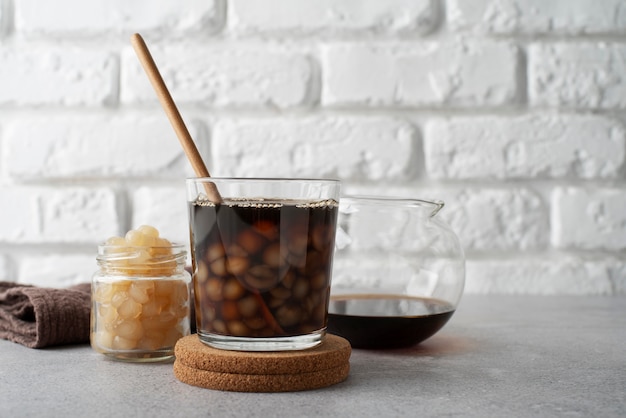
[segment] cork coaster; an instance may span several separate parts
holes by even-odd
[[[179,340],[175,348],[176,359],[174,363],[174,373],[177,379],[188,384],[210,389],[245,392],[283,392],[316,389],[339,383],[347,378],[349,371],[349,360],[351,349],[349,342],[341,337],[327,334],[323,343],[316,347],[307,350],[274,352],[246,352],[221,350],[210,347],[202,343],[196,335],[187,336]]]

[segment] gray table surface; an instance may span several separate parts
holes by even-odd
[[[329,416],[333,417],[514,416],[568,416],[599,417],[626,416],[626,297],[466,296],[451,320],[441,332],[420,345],[409,349],[376,351],[352,350],[350,375],[345,382],[320,390],[290,393],[244,393],[213,391],[187,385],[174,378],[171,364],[128,364],[109,360],[83,345],[34,350],[0,339],[0,417],[45,416],[126,417],[200,417],[205,416],[228,417],[306,417]]]

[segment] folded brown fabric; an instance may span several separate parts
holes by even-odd
[[[9,340],[31,348],[41,348],[50,346],[83,343],[89,342],[90,324],[90,312],[91,300],[89,283],[85,283],[64,289],[45,288],[16,283],[0,281],[0,338]]]

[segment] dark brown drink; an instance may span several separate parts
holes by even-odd
[[[445,325],[454,312],[454,307],[450,304],[439,300],[420,298],[398,295],[346,295],[332,298],[329,307],[328,332],[347,338],[354,348],[394,348],[409,347],[425,340],[433,335]]]
[[[189,205],[190,214],[193,263],[196,318],[198,334],[215,334],[238,337],[286,337],[324,331],[326,325],[337,213],[337,201],[325,201],[313,204],[293,201],[227,201],[221,204],[194,202]]]

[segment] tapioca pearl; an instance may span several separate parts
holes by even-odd
[[[147,303],[151,298],[154,293],[155,286],[153,281],[143,280],[139,280],[134,282],[130,285],[128,293],[132,299],[138,303],[143,304]]]
[[[160,339],[150,338],[145,337],[143,338],[137,342],[137,346],[136,348],[140,350],[153,351],[158,350],[158,349],[163,347],[163,338]]]
[[[279,235],[279,230],[275,224],[269,221],[259,221],[254,224],[253,228],[256,232],[268,239],[272,241],[278,239]]]
[[[299,270],[304,274],[309,275],[309,276],[318,272],[323,269],[328,265],[329,259],[319,252],[314,250],[312,250],[307,253],[306,258],[306,265]]]
[[[210,300],[217,301],[221,301],[223,298],[223,280],[216,278],[210,278],[206,283],[205,287],[204,287],[206,295]]]
[[[309,239],[307,227],[295,227],[287,231],[287,239],[288,247],[290,252],[296,254],[304,254],[307,250]]]
[[[286,262],[290,267],[295,268],[302,269],[306,266],[307,260],[307,254],[306,252],[300,253],[289,252],[286,257]]]
[[[263,318],[259,317],[252,317],[250,318],[244,318],[242,321],[247,327],[253,330],[257,330],[262,329],[267,326],[266,322]]]
[[[160,304],[156,298],[154,298],[145,303],[142,307],[142,316],[145,317],[150,317],[155,316],[160,314],[162,309],[162,304]]]
[[[283,300],[287,299],[291,296],[291,292],[290,290],[285,288],[286,287],[279,286],[281,287],[276,287],[271,290],[270,293],[271,297],[276,299]]]
[[[237,240],[238,245],[242,248],[249,254],[254,254],[258,252],[264,244],[266,240],[264,237],[256,233],[250,229],[246,229],[238,235]]]
[[[246,290],[245,289],[238,280],[232,277],[224,281],[223,290],[223,298],[230,300],[234,300],[238,299],[243,296]]]
[[[227,258],[240,257],[241,257],[245,258],[249,256],[248,252],[243,248],[237,244],[233,244],[226,247],[226,254]]]
[[[267,306],[272,309],[276,309],[282,306],[286,303],[284,299],[272,298],[271,297],[267,303]]]
[[[232,301],[224,301],[221,307],[221,317],[226,321],[234,320],[240,317],[236,302]]]
[[[284,263],[284,258],[281,254],[281,245],[278,243],[273,243],[264,250],[263,255],[263,262],[267,265],[271,267],[277,267]]]
[[[176,280],[154,280],[154,294],[158,297],[168,297],[175,291],[175,287],[177,282]]]
[[[222,257],[211,262],[210,267],[211,272],[215,275],[219,276],[223,276],[227,274],[226,263],[226,258]]]
[[[240,314],[244,317],[250,317],[256,314],[259,308],[258,302],[254,296],[250,295],[237,301],[237,308]]]
[[[141,232],[137,230],[129,230],[125,235],[125,240],[128,245],[137,246],[144,246],[144,239],[146,238],[145,235]]]
[[[127,300],[130,299],[130,295],[129,295],[128,291],[124,290],[122,291],[118,291],[114,293],[111,299],[111,305],[116,308],[118,307]]]
[[[325,303],[316,304],[311,313],[311,319],[316,322],[319,323],[325,324],[327,316],[327,308]]]
[[[125,246],[127,243],[125,239],[126,238],[115,236],[109,238],[105,241],[105,245],[110,246]]]
[[[134,340],[138,340],[143,337],[144,330],[140,320],[134,319],[128,319],[121,322],[116,326],[115,331],[116,335],[128,339]]]
[[[93,284],[93,293],[92,291],[94,301],[100,303],[110,303],[112,297],[114,293],[114,287],[109,283],[103,282]]]
[[[312,276],[309,282],[310,282],[311,288],[318,290],[326,287],[328,282],[328,278],[326,273],[324,272],[319,272],[317,273],[312,275]]]
[[[249,265],[249,261],[247,257],[232,256],[227,257],[226,265],[227,271],[236,276],[243,274],[248,269]]]
[[[109,305],[104,305],[99,308],[99,314],[97,321],[98,325],[97,329],[104,329],[112,332],[120,321],[122,320],[118,315],[116,309]]]
[[[258,265],[249,269],[247,274],[244,276],[243,280],[247,286],[255,290],[263,291],[272,287],[279,281],[278,272],[274,269],[265,265]]]
[[[117,312],[120,318],[125,319],[132,319],[136,318],[140,316],[142,312],[142,304],[139,303],[128,297],[121,305],[117,307]]]
[[[175,305],[169,304],[165,310],[162,310],[161,315],[171,315],[178,320],[179,320],[187,316],[189,312],[189,309],[187,305]]]
[[[209,322],[215,319],[216,319],[216,311],[214,307],[212,306],[204,306],[201,311],[200,311],[202,315],[200,317],[203,322]]]
[[[301,310],[298,306],[292,305],[284,305],[276,310],[276,319],[282,327],[290,327],[295,325],[299,323],[302,314]]]
[[[151,317],[147,317],[141,318],[141,325],[145,332],[149,333],[156,332],[162,332],[164,328],[164,325],[159,316],[153,316]]]
[[[126,280],[118,280],[111,283],[111,285],[113,289],[113,293],[115,294],[121,292],[128,291],[129,288],[132,283],[132,280],[128,279],[124,279]]]
[[[198,261],[196,271],[194,277],[197,282],[202,283],[206,282],[209,273],[207,265],[202,261]]]
[[[322,225],[317,225],[313,230],[311,234],[311,243],[317,250],[321,251],[325,250],[329,248],[332,240],[332,232],[330,228],[326,226]]]
[[[112,349],[115,350],[132,350],[136,348],[137,346],[137,341],[132,339],[128,339],[118,335],[114,337],[112,344]]]
[[[293,269],[288,269],[284,274],[280,282],[282,286],[286,288],[287,289],[291,289],[296,280],[296,275]]]
[[[222,244],[220,243],[215,243],[211,245],[207,248],[206,255],[206,259],[208,263],[211,263],[216,260],[223,258],[225,254],[225,250]]]
[[[177,306],[182,306],[186,305],[189,299],[189,289],[187,285],[184,281],[178,280],[173,280],[173,289],[170,295],[170,304]]]
[[[249,335],[250,331],[246,325],[241,321],[237,320],[233,320],[235,321],[229,321],[227,325],[228,325],[228,329],[232,335],[237,336],[244,336]]]
[[[159,237],[159,232],[155,227],[148,225],[141,225],[141,226],[137,228],[137,230],[146,236],[150,237],[155,238]]]
[[[111,349],[113,345],[114,334],[108,331],[104,330],[99,330],[93,334],[93,343],[98,347],[105,349]]]
[[[223,334],[228,334],[227,325],[223,322],[225,321],[217,320],[213,320],[211,324],[212,328],[216,333]]]
[[[308,294],[309,290],[309,285],[308,281],[304,278],[300,277],[302,278],[297,279],[292,287],[291,292],[294,298],[298,299],[302,299],[303,298]]]

